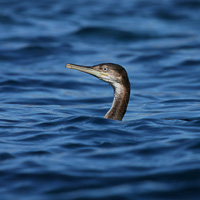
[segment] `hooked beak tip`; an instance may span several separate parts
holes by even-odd
[[[66,68],[71,68],[71,65],[70,64],[66,64],[65,67]]]

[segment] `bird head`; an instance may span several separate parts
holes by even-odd
[[[110,63],[103,63],[101,64],[100,64],[92,66],[86,66],[70,64],[66,64],[66,68],[69,68],[78,70],[92,75],[104,81],[109,83],[113,86],[115,86],[117,84],[123,85],[124,81],[128,80],[128,76],[125,69],[121,66],[116,64]]]

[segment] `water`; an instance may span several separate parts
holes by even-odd
[[[1,200],[21,199],[40,200],[68,199],[72,200],[89,199],[120,200],[167,199],[198,200],[200,196],[200,62],[200,1],[174,0],[155,1],[135,0],[116,1],[112,0],[92,1],[88,0],[58,1],[47,0],[41,1],[27,1],[1,0],[0,27],[0,134],[0,192]],[[103,117],[110,107],[113,96],[112,88],[107,84],[87,74],[65,68],[65,63],[71,63],[87,65],[94,65],[103,62],[112,62],[124,66],[128,72],[132,88],[129,106],[123,122],[104,119]]]

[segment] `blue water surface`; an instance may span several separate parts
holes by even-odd
[[[156,200],[161,199],[180,200],[200,200],[200,0],[165,0],[161,1],[149,0],[126,0],[120,1],[108,0],[94,1],[90,0],[56,1],[50,0],[34,1],[0,0],[0,27],[0,169],[0,200],[18,200],[130,200]],[[95,65],[104,62],[110,62],[122,65],[128,72],[132,89],[128,109],[123,121],[115,121],[103,118],[112,104],[113,90],[108,84],[89,75],[75,70],[65,69],[65,63],[71,63],[85,65]]]

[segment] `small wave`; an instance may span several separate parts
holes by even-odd
[[[130,41],[146,39],[154,38],[157,36],[146,33],[136,33],[123,30],[118,30],[114,28],[96,27],[84,27],[77,31],[72,34],[73,35],[87,39],[97,38],[96,39],[97,41],[98,37],[100,39],[104,39],[124,41]]]
[[[0,161],[2,162],[8,160],[13,159],[16,157],[11,154],[6,152],[4,153],[0,153]]]

